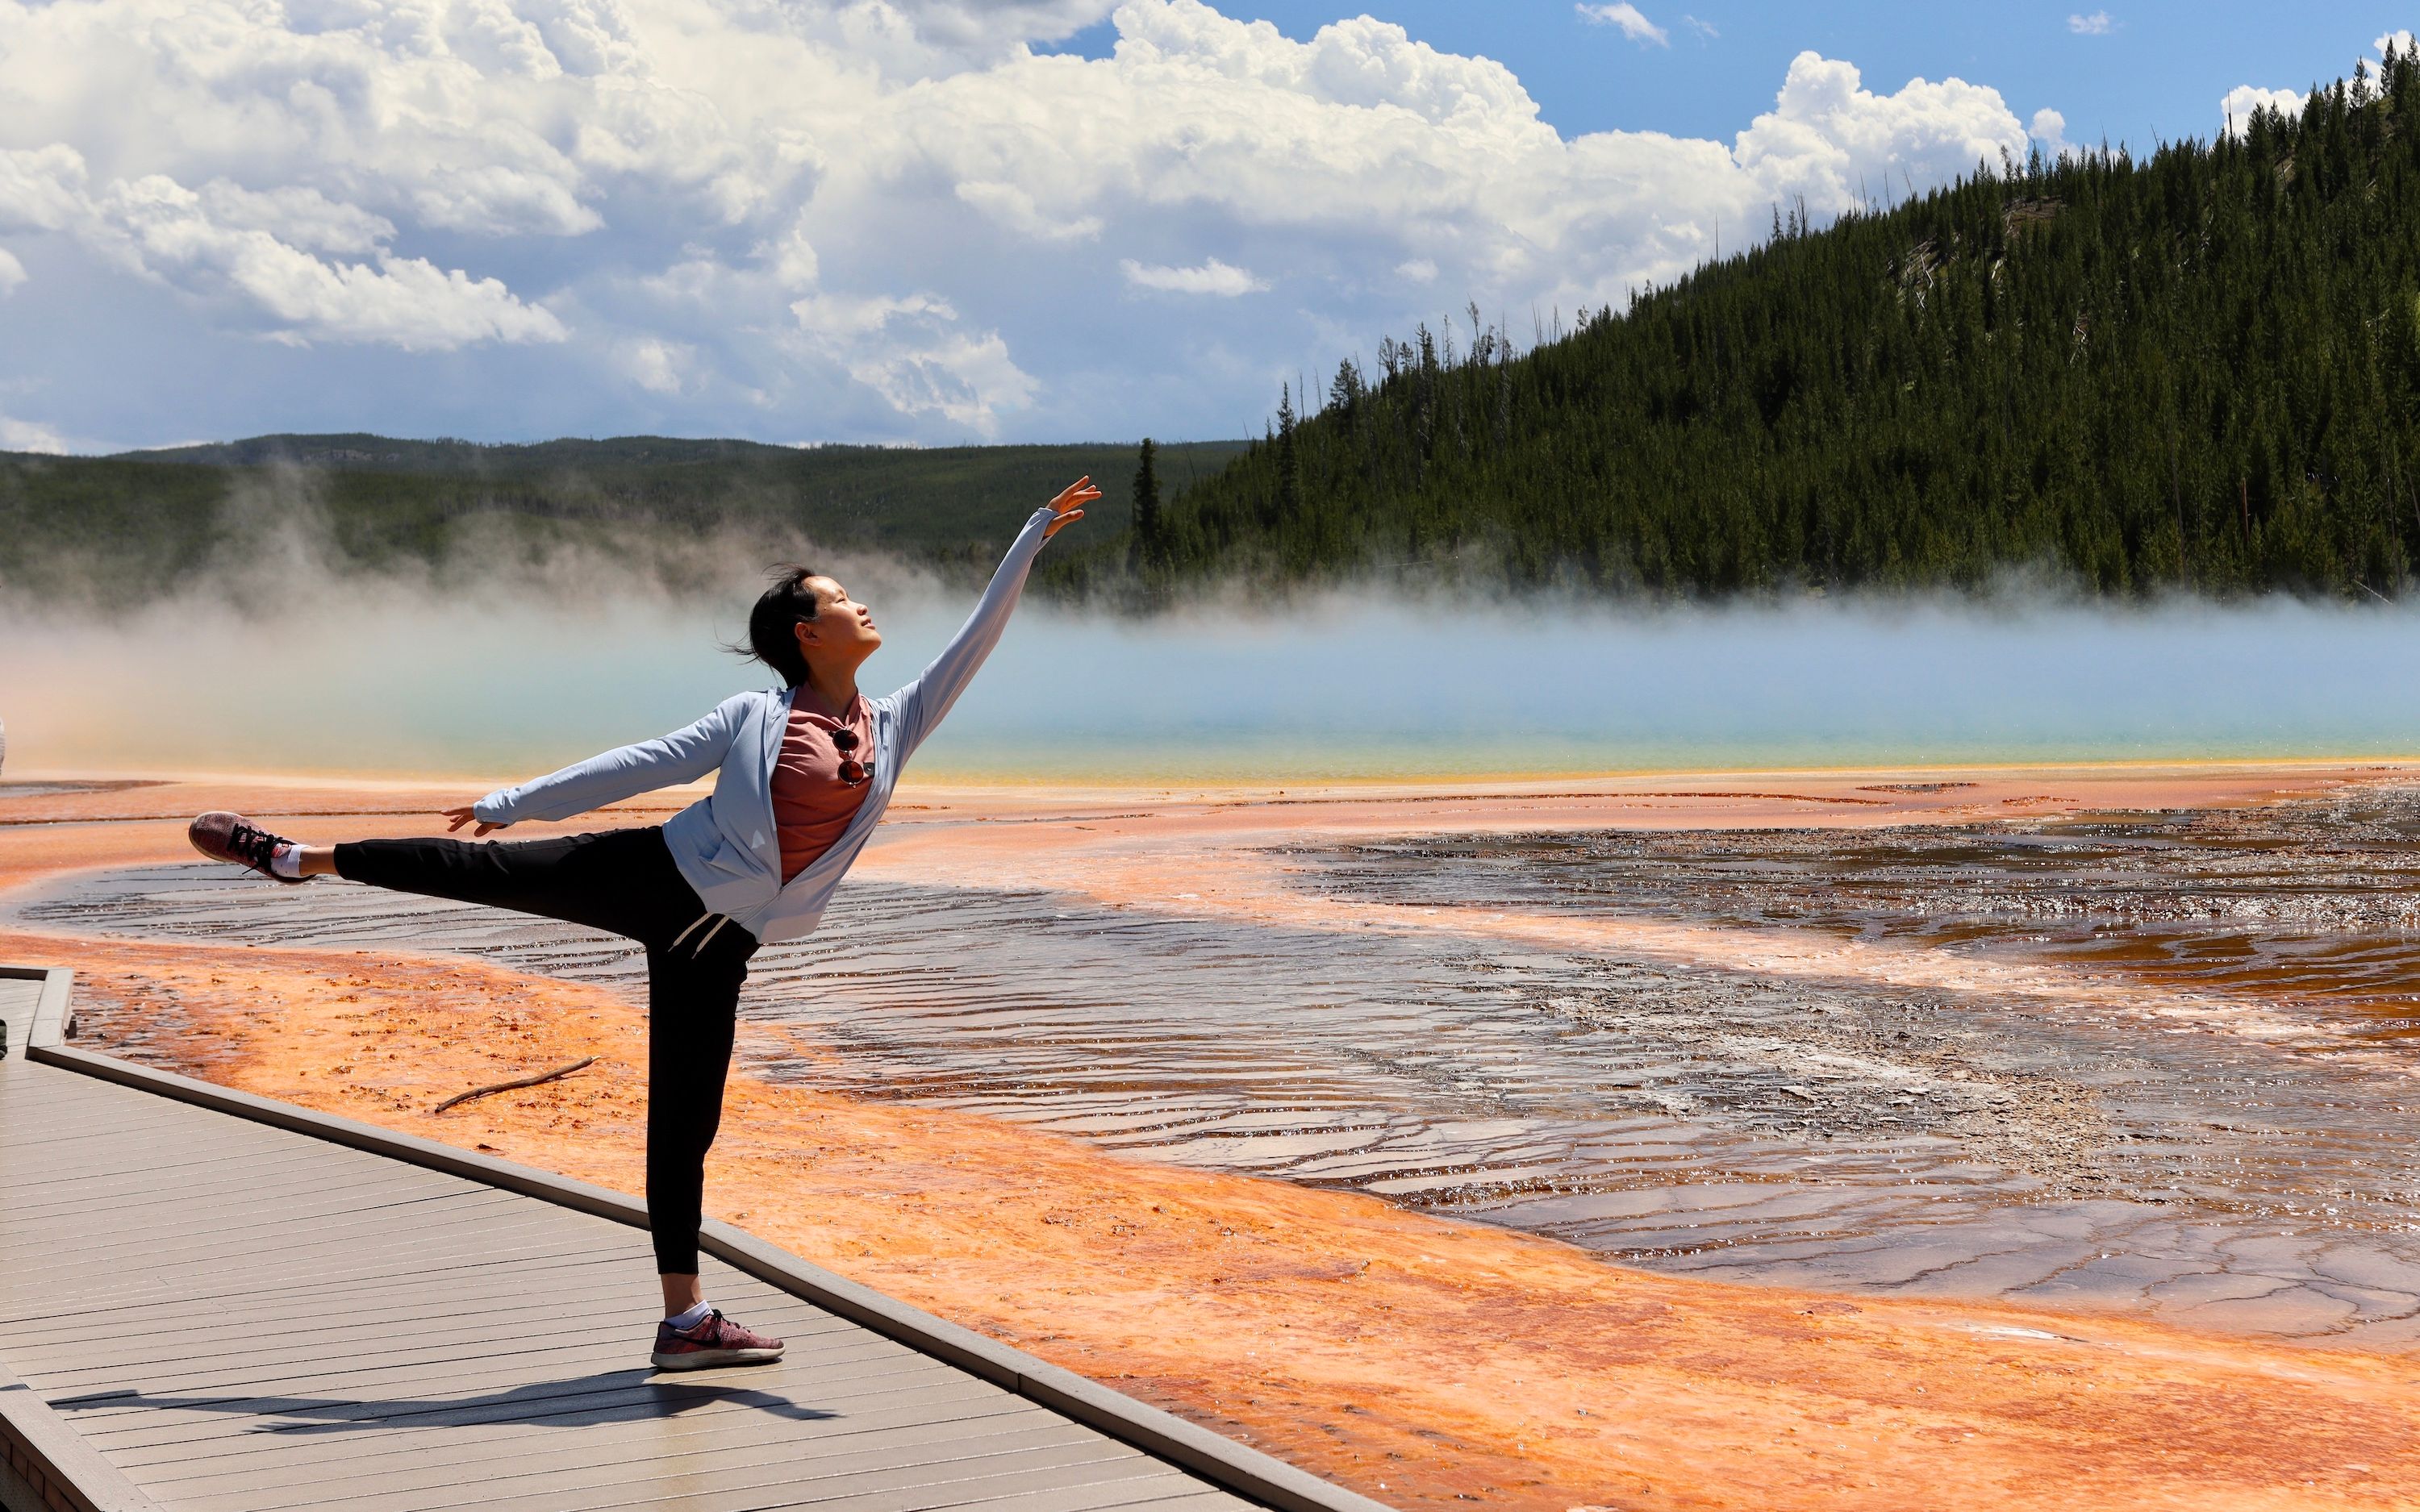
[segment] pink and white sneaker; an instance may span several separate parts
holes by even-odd
[[[783,1357],[784,1342],[757,1334],[731,1320],[718,1309],[689,1330],[675,1330],[668,1319],[659,1323],[652,1361],[656,1368],[666,1371],[772,1363]]]
[[[276,882],[297,886],[310,879],[278,875],[271,867],[279,850],[296,843],[268,831],[238,814],[225,811],[210,811],[199,816],[189,825],[189,840],[200,853],[213,859],[245,866]]]

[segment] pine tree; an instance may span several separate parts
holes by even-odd
[[[1156,469],[1156,445],[1151,438],[1145,438],[1140,443],[1138,468],[1133,484],[1132,518],[1133,564],[1145,569],[1156,569],[1166,564],[1167,544],[1161,497]]]
[[[1281,387],[1281,403],[1278,413],[1275,452],[1277,476],[1274,501],[1275,516],[1272,523],[1281,527],[1295,520],[1300,514],[1302,495],[1299,451],[1297,440],[1298,421],[1291,400],[1290,388]]]

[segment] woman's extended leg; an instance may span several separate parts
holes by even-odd
[[[605,930],[654,948],[670,940],[705,910],[675,866],[659,830],[651,827],[517,841],[470,841],[438,838],[363,841],[327,848],[334,872],[349,880],[396,890],[514,910]]]
[[[370,885],[553,918],[618,933],[652,947],[670,938],[698,918],[704,907],[678,871],[657,827],[555,837],[537,841],[475,842],[439,838],[353,841],[331,846],[303,846],[231,812],[201,814],[189,828],[192,843],[204,854],[291,884],[330,872]]]

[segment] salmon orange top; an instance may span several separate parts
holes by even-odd
[[[851,785],[841,779],[841,765],[845,758],[870,764],[874,755],[872,709],[861,693],[843,715],[835,715],[811,687],[800,686],[794,701],[769,785],[784,884],[822,856],[837,841],[859,810],[872,783],[864,779]],[[856,735],[855,748],[845,755],[834,741],[834,732],[845,729]]]

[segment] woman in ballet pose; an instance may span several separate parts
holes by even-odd
[[[660,825],[485,844],[442,838],[305,844],[276,835],[232,812],[205,813],[193,822],[190,838],[202,853],[295,885],[329,873],[365,884],[563,919],[635,939],[647,952],[649,1025],[645,1195],[664,1306],[651,1358],[663,1370],[773,1361],[783,1346],[726,1318],[703,1295],[698,1260],[704,1162],[719,1127],[738,993],[758,946],[809,934],[883,813],[904,764],[939,724],[998,641],[1041,547],[1101,495],[1083,478],[1029,518],[964,627],[922,674],[887,697],[869,700],[858,688],[859,671],[883,641],[870,612],[831,578],[783,567],[749,615],[749,651],[781,676],[781,686],[738,693],[684,730],[605,753],[444,813],[450,827],[482,837],[523,820],[560,821],[654,789],[716,776],[713,792]]]

